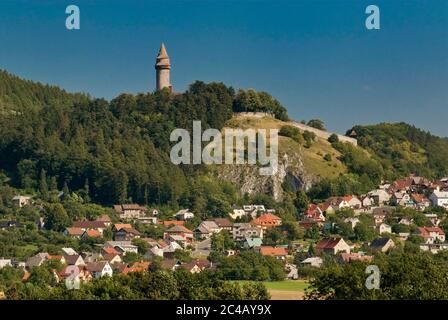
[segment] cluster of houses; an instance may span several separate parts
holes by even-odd
[[[197,227],[189,229],[190,221],[196,215],[188,209],[183,209],[174,214],[169,220],[161,219],[157,209],[151,209],[135,204],[120,204],[113,208],[120,221],[115,223],[109,215],[103,215],[93,220],[74,221],[64,232],[65,236],[77,239],[92,238],[99,239],[97,252],[77,252],[70,248],[63,248],[59,256],[46,253],[39,253],[31,257],[25,262],[19,262],[8,259],[0,259],[0,268],[8,265],[23,268],[25,272],[24,281],[29,276],[29,272],[33,266],[38,266],[49,260],[59,261],[65,268],[54,274],[58,281],[66,279],[74,271],[80,281],[90,281],[96,278],[122,273],[126,274],[139,271],[147,271],[156,257],[160,258],[162,268],[172,270],[183,268],[193,273],[214,267],[206,258],[211,252],[211,237],[225,230],[239,246],[240,250],[252,250],[266,256],[270,256],[284,262],[289,278],[298,278],[297,266],[287,262],[287,257],[304,248],[300,245],[268,246],[262,243],[267,230],[282,226],[282,219],[276,215],[274,209],[267,209],[262,205],[247,205],[232,208],[228,218],[214,218],[202,221]],[[362,213],[372,214],[374,223],[379,237],[367,244],[371,249],[386,252],[396,245],[390,236],[392,229],[385,221],[394,212],[394,206],[408,207],[422,211],[431,206],[448,208],[448,179],[430,181],[421,177],[411,176],[381,186],[360,197],[352,195],[330,198],[319,204],[310,204],[298,224],[307,230],[315,225],[325,227],[327,215],[346,209],[353,209],[355,216],[343,220],[354,228],[360,221],[357,216]],[[323,264],[322,254],[336,255],[341,264],[355,261],[370,261],[373,257],[360,251],[360,243],[349,244],[342,238],[327,237],[315,243],[316,255],[303,260],[301,266],[319,267]],[[448,248],[445,242],[445,233],[439,226],[440,220],[436,214],[424,213],[432,225],[416,228],[413,233],[425,239],[420,249],[435,252]],[[150,224],[163,229],[163,236],[157,239],[147,238],[136,228],[136,224]],[[188,250],[192,258],[191,263],[183,263],[176,259],[177,250]],[[124,263],[124,258],[127,254],[140,252],[144,260],[131,264]],[[15,206],[22,207],[31,204],[31,198],[26,196],[16,196],[13,200]],[[1,221],[0,229],[20,226],[17,221]],[[135,239],[145,242],[147,250],[143,254],[135,244]],[[398,224],[409,225],[413,223],[412,219],[404,217]],[[106,230],[112,233],[112,240],[107,242],[104,238]],[[405,241],[411,234],[399,232],[398,237]],[[238,254],[238,250],[225,250],[227,256]],[[40,226],[44,226],[44,221],[40,221]]]

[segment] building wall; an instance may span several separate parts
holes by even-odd
[[[166,87],[170,88],[171,87],[170,80],[170,70],[168,69],[158,69],[157,72],[156,82],[156,86],[157,90],[160,90]]]

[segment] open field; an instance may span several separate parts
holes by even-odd
[[[284,281],[264,281],[263,283],[269,291],[272,300],[302,300],[305,294],[305,290],[309,285],[307,281],[303,280],[286,280]],[[239,283],[249,282],[250,281],[235,281]]]

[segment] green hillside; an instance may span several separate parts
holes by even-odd
[[[358,144],[373,154],[380,161],[385,172],[385,176],[391,178],[406,175],[413,173],[431,178],[439,178],[448,175],[448,139],[438,137],[408,124],[404,123],[381,123],[381,124],[365,126],[355,126],[347,132],[355,131],[358,137]]]

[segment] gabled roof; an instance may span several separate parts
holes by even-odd
[[[84,232],[84,230],[80,228],[74,227],[69,227],[67,228],[66,229],[67,233],[72,236],[81,236]]]
[[[224,228],[232,227],[233,226],[232,222],[228,219],[224,218],[215,218],[214,221],[219,227]]]
[[[125,227],[120,229],[116,232],[126,232],[127,234],[140,235],[142,234],[137,230],[132,227]]]
[[[282,219],[281,218],[273,214],[269,213],[264,213],[266,214],[263,214],[259,217],[255,219],[250,223],[258,225],[263,225],[269,223],[275,223],[280,221],[281,223]]]
[[[110,264],[106,261],[102,261],[98,262],[95,262],[87,263],[86,268],[88,271],[93,272],[101,272],[107,264]]]
[[[106,214],[99,216],[96,220],[96,221],[107,222],[105,223],[110,222],[112,221],[110,217],[107,215]]]
[[[84,262],[81,256],[79,255],[64,255],[64,258],[66,262],[66,264],[70,265],[74,265],[78,260],[80,257],[82,260],[82,262]]]
[[[260,247],[262,244],[262,239],[258,237],[250,238],[251,237],[246,237],[245,240],[248,246],[252,248],[253,247]]]
[[[168,220],[166,221],[161,221],[158,223],[165,225],[163,226],[167,226],[167,227],[172,225],[177,226],[183,226],[185,223],[185,221],[172,220]]]
[[[323,250],[324,249],[331,249],[337,246],[343,239],[341,238],[325,238],[323,239],[317,243],[316,248],[317,249]]]
[[[260,247],[260,252],[262,255],[273,256],[285,256],[288,254],[287,250],[283,247],[261,246],[263,247]]]
[[[185,233],[193,233],[192,231],[185,227],[180,225],[176,226],[174,226],[167,230],[168,233],[174,233],[178,232]]]
[[[78,228],[91,229],[106,228],[106,226],[103,221],[91,221],[86,220],[82,221],[77,221],[73,222],[73,227]]]
[[[445,235],[444,231],[439,227],[417,227],[417,233],[424,238],[429,238],[430,236],[431,238],[430,233],[436,233],[440,235]]]
[[[382,248],[392,239],[385,237],[380,237],[382,238],[378,238],[372,241],[370,245],[371,248]]]
[[[90,229],[91,230],[86,230],[84,234],[82,235],[84,236],[88,236],[92,238],[97,238],[102,237],[102,235],[99,231]]]
[[[119,250],[118,252],[114,247],[105,247],[102,249],[105,254],[112,254],[117,255],[115,254],[120,254]]]

